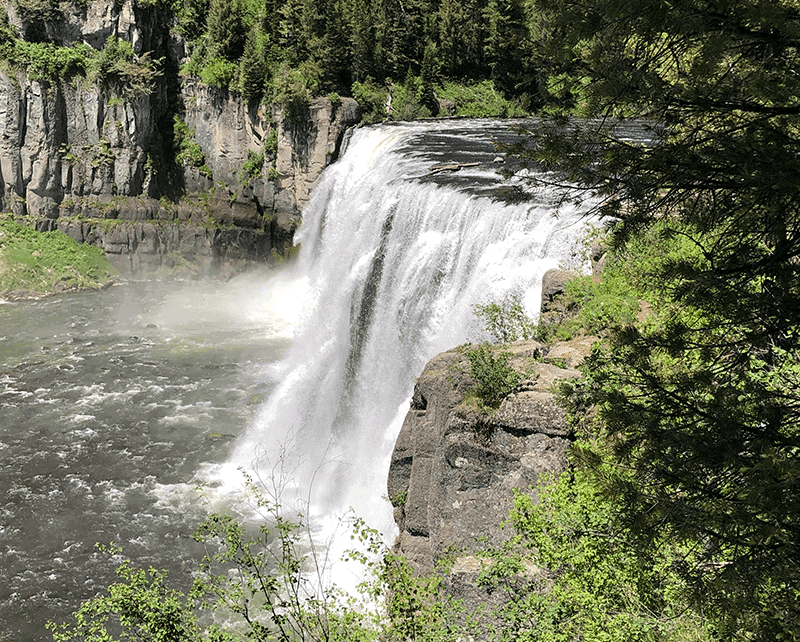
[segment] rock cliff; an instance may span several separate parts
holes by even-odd
[[[579,376],[575,366],[591,351],[592,338],[582,338],[547,346],[533,341],[515,342],[504,348],[512,354],[511,365],[524,374],[524,380],[492,416],[486,416],[464,396],[475,384],[471,379],[468,359],[462,349],[449,350],[430,361],[417,382],[409,411],[395,445],[388,477],[388,493],[395,507],[395,518],[400,530],[397,546],[418,571],[430,571],[439,559],[456,554],[456,561],[451,572],[451,581],[472,586],[480,565],[473,556],[479,537],[495,545],[507,536],[498,525],[508,518],[514,489],[534,491],[542,473],[556,473],[566,469],[565,451],[571,439],[570,429],[552,391],[556,380]]]
[[[324,166],[335,156],[345,130],[361,118],[355,101],[344,99],[334,107],[326,98],[313,101],[303,121],[286,123],[280,108],[249,104],[235,93],[211,87],[177,73],[185,48],[158,7],[144,3],[92,0],[83,5],[65,3],[34,26],[16,10],[18,3],[2,0],[11,25],[24,35],[35,28],[40,37],[63,46],[83,42],[99,50],[113,37],[131,43],[136,56],[159,59],[161,71],[150,92],[127,92],[81,77],[57,81],[35,80],[18,70],[0,66],[0,208],[41,230],[60,229],[77,240],[101,246],[124,275],[141,276],[156,269],[191,265],[204,272],[267,258],[290,243],[299,214]],[[192,163],[181,160],[181,144],[193,150]]]

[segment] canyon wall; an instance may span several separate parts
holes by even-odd
[[[208,86],[177,72],[186,50],[180,37],[170,30],[167,17],[158,7],[95,0],[82,7],[65,4],[53,18],[35,26],[51,42],[61,45],[84,42],[99,50],[112,36],[130,42],[137,57],[159,58],[161,72],[149,93],[125,91],[81,77],[51,81],[32,79],[20,71],[0,66],[0,208],[40,230],[60,229],[79,241],[101,246],[124,276],[141,277],[158,270],[188,270],[201,273],[235,269],[282,254],[291,241],[301,211],[321,171],[337,154],[345,129],[361,119],[357,103],[347,98],[334,105],[322,97],[311,102],[304,120],[288,123],[279,107],[250,104],[236,93]],[[10,24],[23,34],[33,28],[15,11],[16,3],[3,0]],[[190,163],[180,154],[188,145],[193,153]]]

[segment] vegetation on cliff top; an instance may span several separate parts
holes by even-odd
[[[205,82],[239,90],[246,98],[288,105],[309,100],[309,96],[333,93],[355,96],[369,114],[402,118],[436,115],[440,109],[437,97],[450,99],[472,112],[492,109],[492,116],[523,112],[535,102],[523,72],[534,74],[525,52],[528,15],[523,3],[486,0],[435,1],[427,0],[399,3],[394,0],[366,3],[355,0],[193,0],[175,6],[176,28],[189,42],[190,58],[182,71],[202,78]],[[385,107],[391,93],[391,107]]]
[[[155,79],[161,75],[160,61],[154,59],[147,53],[136,56],[131,43],[113,36],[109,37],[102,49],[97,50],[82,42],[65,47],[41,38],[24,39],[10,26],[6,9],[0,6],[0,60],[12,69],[23,69],[32,80],[51,82],[84,77],[121,95],[147,95],[153,91]]]
[[[11,216],[0,214],[0,297],[23,297],[78,289],[99,288],[117,275],[117,271],[109,263],[101,249],[79,244],[65,234],[56,231],[41,233],[15,222]]]
[[[454,113],[477,116],[524,115],[537,103],[534,65],[529,60],[529,14],[522,2],[498,2],[494,0],[416,0],[412,3],[314,0],[139,0],[134,4],[137,14],[156,11],[187,43],[188,58],[182,61],[181,73],[199,78],[205,83],[240,92],[246,99],[280,104],[292,111],[303,110],[312,96],[335,94],[358,97],[370,121],[389,117],[408,119],[438,114],[442,98]],[[22,26],[19,32],[9,24],[7,11],[0,7],[0,61],[11,68],[24,70],[33,80],[53,81],[82,77],[107,86],[119,94],[139,94],[152,92],[156,78],[171,69],[168,51],[134,52],[130,42],[111,36],[100,51],[84,43],[63,43],[53,37],[70,8],[69,4],[12,0]],[[82,11],[83,4],[75,1],[72,10]]]

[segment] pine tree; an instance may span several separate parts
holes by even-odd
[[[218,55],[230,61],[238,61],[243,54],[247,33],[244,23],[244,11],[240,0],[211,0],[208,19],[208,31],[211,42],[212,50]]]
[[[548,65],[549,87],[557,97],[569,91],[585,120],[569,122],[565,116],[539,129],[534,159],[604,199],[598,211],[619,220],[613,240],[618,248],[655,227],[663,239],[685,239],[690,249],[652,265],[648,279],[659,288],[660,308],[647,323],[619,328],[609,336],[609,348],[586,362],[582,401],[596,407],[599,433],[612,452],[614,465],[601,471],[607,489],[621,498],[621,524],[645,542],[667,538],[693,544],[699,562],[683,569],[699,608],[717,620],[721,638],[756,640],[796,639],[800,634],[800,359],[800,77],[800,6],[789,0],[735,2],[580,0],[570,2],[535,0],[539,63]],[[620,120],[633,117],[650,127],[644,145],[614,134]]]
[[[421,73],[421,90],[419,98],[421,104],[429,110],[433,116],[438,115],[439,109],[439,105],[434,90],[434,86],[438,78],[438,68],[437,51],[434,43],[428,43],[425,49]]]
[[[442,0],[436,19],[439,47],[439,52],[444,73],[449,76],[455,76],[461,67],[464,55],[463,34],[466,24],[464,9],[462,4],[456,0]]]
[[[247,99],[257,101],[263,96],[267,72],[267,66],[264,54],[263,38],[255,25],[250,31],[246,40],[240,66],[240,86],[242,95]]]

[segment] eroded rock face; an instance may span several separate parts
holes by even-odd
[[[477,574],[472,553],[485,544],[475,542],[480,539],[496,545],[509,535],[498,527],[508,517],[515,488],[534,493],[541,474],[562,472],[566,466],[565,451],[572,437],[563,412],[557,404],[552,389],[557,380],[579,376],[575,367],[591,350],[591,340],[578,339],[548,346],[532,341],[517,342],[503,348],[512,353],[512,366],[528,375],[516,391],[505,399],[496,413],[486,418],[475,405],[464,401],[465,394],[473,387],[466,355],[458,349],[442,353],[429,362],[416,384],[413,399],[393,452],[388,479],[388,494],[395,504],[395,518],[400,530],[398,548],[420,572],[430,571],[438,560],[456,550],[457,558],[452,576],[463,569],[468,584]]]
[[[81,78],[66,82],[41,82],[0,70],[0,207],[41,230],[61,229],[77,240],[103,246],[124,275],[145,276],[149,270],[167,266],[176,253],[195,263],[201,271],[214,271],[224,265],[262,261],[291,242],[299,216],[322,170],[335,156],[346,128],[358,122],[360,115],[355,101],[344,99],[334,108],[325,98],[313,101],[307,117],[289,127],[278,110],[249,104],[235,93],[202,85],[195,80],[174,75],[185,47],[178,37],[168,31],[168,21],[158,7],[142,7],[129,0],[117,3],[92,0],[84,8],[65,4],[49,18],[30,24],[11,1],[0,0],[8,11],[10,22],[24,34],[31,32],[62,45],[83,41],[100,50],[112,36],[131,42],[136,53],[164,59],[163,72],[150,95],[134,95],[98,86]],[[204,168],[176,166],[172,127],[176,115],[185,122],[206,159]],[[259,175],[251,178],[242,172],[249,152],[260,153],[273,128],[278,133],[277,180],[267,175],[273,159],[267,157]]]
[[[411,404],[393,451],[387,485],[400,533],[394,547],[407,558],[415,570],[426,575],[441,561],[446,561],[448,570],[443,577],[448,593],[461,600],[467,614],[485,608],[490,624],[502,625],[489,614],[506,602],[502,590],[493,592],[479,586],[478,579],[487,562],[475,554],[478,549],[497,546],[511,536],[511,529],[502,530],[500,524],[508,519],[515,489],[535,496],[542,475],[559,473],[567,468],[566,449],[573,438],[563,410],[556,403],[553,388],[558,381],[579,376],[576,366],[590,353],[594,338],[588,337],[546,345],[533,341],[520,341],[500,348],[512,354],[511,365],[526,376],[514,392],[504,399],[497,411],[488,418],[464,397],[475,384],[470,378],[468,358],[460,348],[442,353],[429,362],[417,382]],[[546,579],[546,569],[526,568],[525,576]]]

